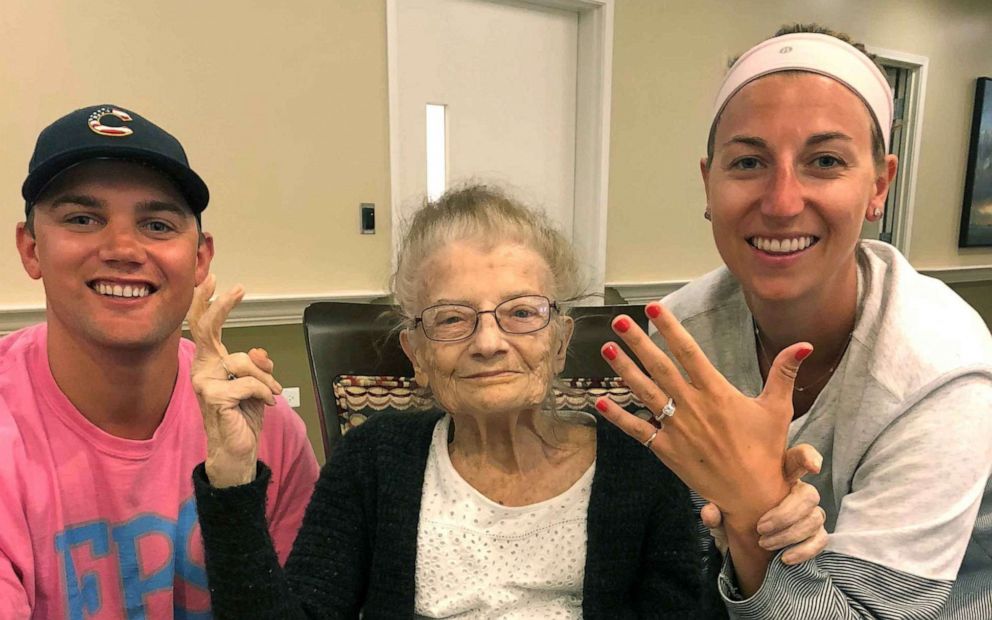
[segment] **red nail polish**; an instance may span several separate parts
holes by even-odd
[[[812,353],[813,349],[811,348],[802,348],[795,353],[795,359],[798,363],[802,361]]]
[[[661,313],[660,307],[656,302],[651,304],[647,305],[645,311],[648,316],[653,319],[658,317]]]
[[[621,317],[614,322],[613,326],[616,331],[620,333],[626,333],[630,327],[630,323],[628,319],[624,317]]]
[[[601,398],[596,401],[595,406],[600,412],[605,413],[607,410],[608,406],[605,399]]]
[[[608,360],[613,361],[617,358],[618,352],[617,348],[613,343],[603,346],[602,353]]]

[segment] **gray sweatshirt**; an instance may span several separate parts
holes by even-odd
[[[809,411],[790,425],[790,445],[809,442],[825,457],[821,474],[806,478],[820,493],[830,535],[827,549],[814,560],[789,568],[775,558],[759,591],[745,601],[736,591],[732,558],[725,559],[719,587],[732,618],[921,618],[992,619],[992,357],[992,337],[978,314],[941,282],[918,274],[894,248],[881,242],[864,241],[858,246],[859,303],[855,329],[847,353]],[[664,301],[698,342],[710,360],[740,391],[755,397],[762,389],[751,316],[738,281],[723,267],[670,294]]]

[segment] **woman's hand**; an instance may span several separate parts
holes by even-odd
[[[648,447],[692,489],[721,508],[726,526],[745,525],[751,530],[760,517],[788,494],[790,486],[783,473],[788,426],[792,418],[792,397],[794,380],[801,361],[813,350],[807,343],[795,344],[783,350],[774,360],[763,392],[756,399],[745,396],[726,380],[709,362],[697,344],[674,316],[658,302],[647,305],[646,312],[688,376],[684,377],[676,366],[634,321],[622,314],[613,321],[614,330],[632,350],[648,372],[648,377],[616,344],[608,343],[602,347],[603,356],[636,395],[664,426],[660,428],[627,412],[608,399],[599,399],[597,406],[604,416],[634,438],[644,443],[654,436]],[[670,417],[662,413],[670,398],[676,410]]]
[[[820,497],[815,487],[799,480],[808,473],[819,473],[823,457],[809,444],[799,444],[786,452],[786,479],[793,484],[790,494],[778,505],[758,520],[757,529],[760,536],[758,543],[762,548],[773,551],[792,546],[781,557],[782,562],[789,565],[804,562],[818,555],[826,546],[828,536],[824,527],[825,513],[819,505]],[[727,549],[727,538],[722,526],[722,516],[718,507],[710,502],[701,511],[700,515],[703,522],[709,529],[719,550],[725,554]]]
[[[688,485],[703,497],[720,506],[739,587],[746,597],[757,591],[763,580],[773,553],[758,545],[757,521],[789,494],[790,486],[783,473],[788,427],[793,414],[792,398],[794,382],[801,361],[813,351],[809,343],[797,343],[781,351],[772,364],[762,393],[754,399],[743,395],[716,370],[676,318],[658,302],[647,305],[646,312],[686,374],[684,378],[673,361],[658,348],[635,322],[622,314],[614,320],[613,327],[648,371],[648,376],[612,342],[603,346],[602,355],[661,424],[660,428],[625,411],[606,397],[599,399],[595,405],[606,418],[647,447]]]
[[[272,375],[273,363],[263,349],[253,349],[246,353],[229,354],[221,340],[221,329],[230,312],[244,297],[244,288],[237,286],[211,302],[216,285],[215,277],[211,274],[194,291],[192,304],[187,318],[196,352],[192,365],[192,383],[203,417],[207,440],[206,474],[212,485],[219,488],[244,484],[253,481],[256,471],[258,436],[262,427],[264,405],[275,405],[275,397],[283,389]]]

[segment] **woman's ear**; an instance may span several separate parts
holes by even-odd
[[[878,220],[885,206],[887,196],[897,172],[898,162],[896,155],[888,154],[885,158],[883,165],[878,169],[874,183],[874,190],[872,195],[866,208],[865,219],[872,221]]]
[[[403,350],[413,366],[414,372],[414,379],[420,387],[425,388],[429,386],[429,377],[423,369],[423,366],[419,359],[418,348],[411,336],[411,330],[404,329],[400,334],[400,343]]]
[[[559,335],[557,346],[554,352],[554,364],[555,374],[561,373],[564,369],[567,353],[569,343],[574,332],[574,319],[569,316],[564,316],[560,318],[561,325],[558,331]]]
[[[699,164],[701,176],[704,187],[704,193],[706,197],[707,205],[709,204],[709,189],[708,182],[710,174],[710,163],[706,157],[700,158]]]

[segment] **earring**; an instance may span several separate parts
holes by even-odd
[[[712,219],[711,210],[710,212],[710,207],[707,205],[704,211],[704,218],[709,221],[713,220]]]
[[[882,209],[875,207],[872,212],[870,219],[874,221],[875,220],[877,220],[881,218],[883,213]]]

